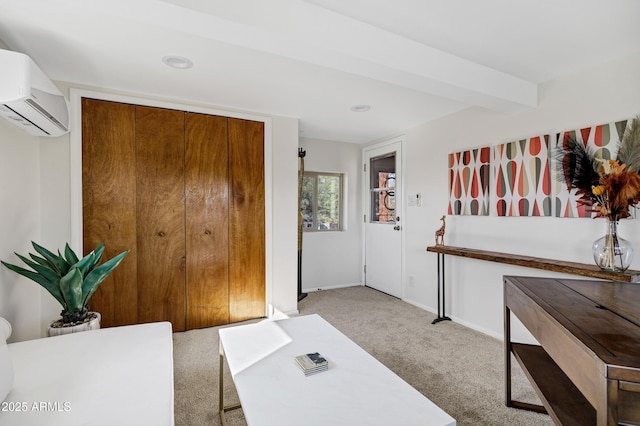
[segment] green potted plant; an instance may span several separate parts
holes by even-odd
[[[104,250],[104,242],[80,260],[75,252],[66,243],[63,256],[60,251],[56,254],[32,241],[33,247],[37,254],[29,253],[29,258],[15,253],[31,270],[2,261],[3,265],[9,269],[34,281],[47,290],[62,305],[61,318],[51,323],[49,330],[49,336],[99,328],[100,320],[100,313],[89,311],[88,302],[98,287],[104,280],[120,263],[129,251],[123,252],[100,265]]]

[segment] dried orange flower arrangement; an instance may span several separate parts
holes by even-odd
[[[630,207],[636,206],[640,200],[640,116],[633,119],[627,128],[620,143],[616,159],[606,159],[601,157],[601,151],[590,150],[572,137],[567,136],[558,150],[557,157],[560,168],[559,173],[560,178],[566,183],[568,189],[575,188],[581,204],[593,207],[589,210],[597,213],[594,217],[605,217],[612,221],[616,221],[630,216]]]

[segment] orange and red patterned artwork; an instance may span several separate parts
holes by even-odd
[[[554,148],[561,148],[563,143],[570,137],[574,138],[578,143],[582,143],[595,157],[599,157],[605,159],[616,159],[619,144],[631,120],[625,120],[621,121],[575,130],[562,132],[555,135]],[[554,176],[555,187],[554,190],[556,200],[555,205],[555,216],[568,218],[581,217],[591,218],[596,214],[590,211],[590,207],[584,206],[578,202],[580,197],[576,195],[576,188],[569,190],[558,176]],[[561,168],[554,164],[553,169],[557,174]],[[554,161],[563,161],[562,158],[558,158],[554,155]]]
[[[552,216],[551,177],[549,155],[549,135],[544,135],[494,146],[494,184],[495,198],[492,203],[496,216]]]
[[[490,167],[490,146],[449,154],[449,194],[448,215],[489,215],[489,189]]]

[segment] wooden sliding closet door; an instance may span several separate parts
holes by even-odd
[[[229,257],[230,261],[229,284],[230,293],[229,298],[230,322],[236,322],[265,315],[265,228],[264,161],[264,123],[229,118],[229,182],[231,194],[230,203]]]
[[[105,241],[109,258],[125,250],[132,250],[120,266],[99,288],[91,300],[93,308],[101,313],[104,327],[158,321],[171,321],[174,331],[212,326],[266,316],[265,260],[264,123],[180,111],[87,99],[83,99],[83,189],[84,247],[90,249]]]
[[[138,297],[138,322],[171,321],[174,331],[185,330],[185,221],[185,172],[184,113],[179,111],[137,106],[135,124],[136,146],[136,169],[138,273],[137,277]]]
[[[186,113],[186,182],[185,186],[186,200],[186,245],[187,250],[186,281],[186,329],[199,328],[229,323],[229,248],[229,212],[227,128],[227,119],[222,117],[190,113]]]
[[[137,323],[137,306],[138,302],[136,277],[137,273],[136,226],[136,190],[135,135],[134,127],[135,107],[130,105],[87,99],[82,99],[82,130],[84,142],[82,146],[83,212],[83,240],[84,254],[97,247],[101,241],[105,243],[104,259],[109,259],[126,250],[131,250],[119,266],[100,286],[90,301],[90,308],[102,314],[102,326],[107,327]]]

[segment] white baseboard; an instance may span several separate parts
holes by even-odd
[[[412,305],[420,308],[424,310],[432,313],[437,314],[437,311],[430,307],[419,303],[409,299],[402,299],[403,301]]]
[[[352,287],[358,286],[362,286],[365,284],[361,283],[346,283],[348,284],[344,284],[329,286],[325,286],[312,288],[302,289],[302,293],[307,293],[325,290],[329,290],[334,289]]]
[[[454,316],[449,316],[452,320],[466,327],[477,331],[501,341],[504,341],[503,335],[495,332],[495,331],[481,327],[469,322],[463,320]]]
[[[268,313],[267,318],[272,320],[285,319],[299,314],[299,310],[296,309],[284,312],[280,310],[272,305],[269,305]]]
[[[482,333],[502,341],[504,340],[503,335],[499,334],[492,330],[481,327],[479,327],[475,324],[468,322],[457,317],[450,315],[446,315],[453,321],[466,327]],[[438,314],[437,310],[425,305],[416,302],[409,299],[403,299],[403,301],[410,304],[437,315]]]

